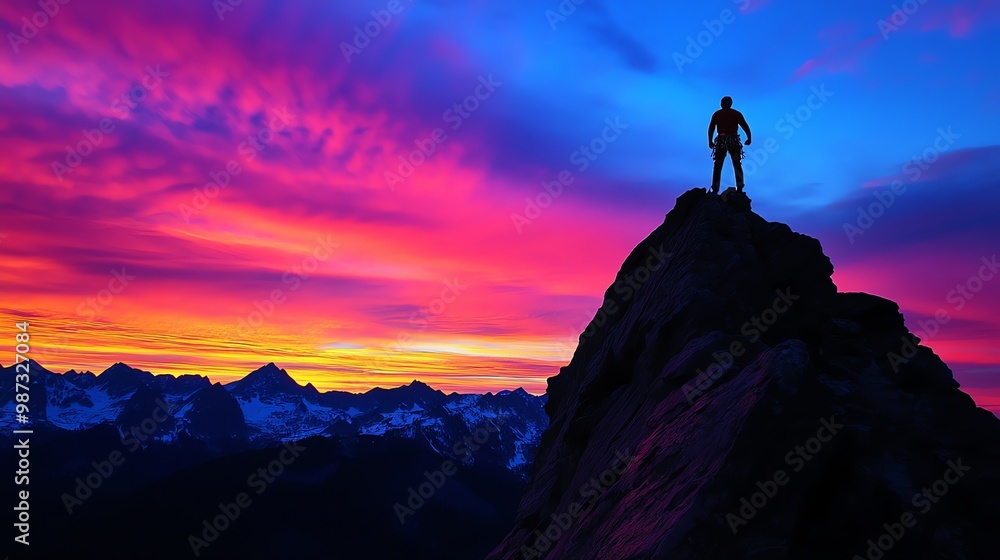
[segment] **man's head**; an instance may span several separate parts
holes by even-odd
[[[732,97],[726,96],[721,99],[721,107],[724,108],[731,108],[733,103]]]

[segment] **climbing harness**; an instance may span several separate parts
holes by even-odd
[[[739,134],[721,134],[716,138],[715,147],[712,151],[711,156],[713,160],[724,159],[730,152],[732,148],[739,148],[740,160],[745,159],[745,154],[743,150],[743,145]]]

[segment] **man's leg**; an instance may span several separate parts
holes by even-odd
[[[714,154],[714,159],[713,176],[711,190],[712,192],[717,194],[720,188],[721,174],[725,159],[725,152],[723,152],[717,148]]]
[[[732,160],[736,182],[737,190],[742,192],[744,185],[744,174],[741,161],[741,156],[742,148],[738,143],[730,148],[730,156]]]

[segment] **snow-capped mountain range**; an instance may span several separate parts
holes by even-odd
[[[101,373],[69,371],[58,375],[31,361],[30,366],[30,401],[28,425],[18,423],[14,403],[15,367],[0,368],[3,385],[0,391],[0,428],[4,434],[28,426],[41,430],[78,432],[104,423],[116,426],[123,436],[168,445],[196,442],[214,447],[257,447],[319,435],[331,437],[378,436],[422,440],[441,455],[452,457],[483,447],[482,453],[470,453],[473,460],[487,460],[525,475],[548,422],[543,407],[545,398],[533,396],[521,389],[483,394],[446,394],[418,381],[393,389],[376,388],[364,393],[320,392],[311,384],[301,385],[272,362],[225,386],[198,375],[155,375],[118,362]]]

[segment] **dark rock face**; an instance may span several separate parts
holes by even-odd
[[[163,393],[147,385],[139,385],[135,391],[127,400],[122,410],[116,418],[115,424],[123,434],[130,433],[139,433],[143,428],[143,423],[146,422],[146,429],[151,433],[171,431],[174,421],[170,414],[170,410],[165,401]]]
[[[217,383],[198,390],[193,396],[190,403],[191,408],[185,416],[187,423],[185,430],[188,434],[200,440],[222,446],[245,442],[247,438],[247,430],[243,413],[236,400],[221,384]]]
[[[818,241],[752,213],[746,195],[712,196],[697,188],[682,195],[662,224],[628,256],[570,363],[549,381],[546,410],[550,417],[514,527],[488,559],[538,558],[576,560],[615,560],[931,558],[966,559],[995,558],[1000,545],[1000,421],[959,390],[947,366],[907,331],[896,303],[865,293],[838,293],[831,279],[833,268]]]

